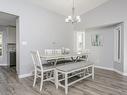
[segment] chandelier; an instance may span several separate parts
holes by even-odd
[[[65,22],[74,24],[77,23],[81,22],[81,20],[80,16],[75,16],[75,9],[74,4],[74,0],[73,1],[72,14],[72,15],[67,17],[65,20]]]

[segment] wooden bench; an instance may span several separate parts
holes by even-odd
[[[57,89],[59,85],[60,86],[64,88],[65,88],[65,94],[68,94],[68,87],[73,84],[79,81],[89,77],[93,77],[91,78],[94,79],[94,64],[90,63],[92,62],[85,61],[81,61],[83,62],[79,62],[67,64],[61,66],[57,66],[55,71],[55,75],[56,83],[55,81],[56,85],[56,87]]]

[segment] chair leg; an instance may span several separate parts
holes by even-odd
[[[33,87],[34,87],[36,83],[37,75],[36,76],[37,72],[35,70],[34,76],[34,80]]]
[[[42,74],[41,79],[40,90],[41,91],[42,90],[43,82],[43,76]]]
[[[65,94],[67,95],[68,93],[68,78],[66,73],[65,75]]]
[[[94,64],[92,67],[92,78],[94,81]]]

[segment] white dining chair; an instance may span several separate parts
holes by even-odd
[[[60,49],[54,49],[54,53],[58,55],[61,55],[62,54],[62,50]]]
[[[46,55],[53,56],[55,53],[54,49],[46,49],[44,50],[45,54]],[[47,60],[49,63],[54,64],[54,59],[50,59],[52,60]]]
[[[43,82],[46,81],[52,81],[50,80],[54,79],[54,70],[53,66],[43,66],[42,63],[47,61],[43,60],[42,59],[41,61],[40,56],[38,51],[31,51],[31,55],[33,60],[34,68],[34,79],[33,88],[35,86],[37,79],[37,78],[41,78],[40,87],[40,92],[42,90]]]
[[[50,55],[54,54],[54,50],[52,49],[45,49],[45,55]]]
[[[85,49],[81,51],[83,52],[81,53],[85,53],[87,55],[82,56],[82,59],[86,61],[88,61],[88,55],[90,54],[90,50],[89,49]]]

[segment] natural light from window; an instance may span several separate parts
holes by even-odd
[[[83,51],[85,48],[85,32],[77,32],[76,37],[77,50],[79,52]]]

